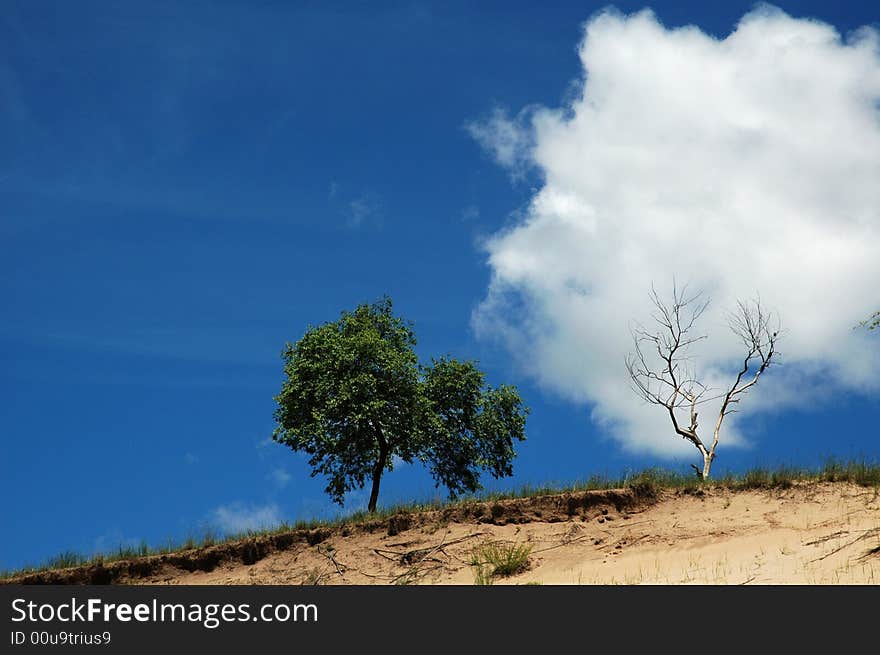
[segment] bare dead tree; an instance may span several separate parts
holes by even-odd
[[[873,330],[880,327],[880,311],[876,311],[869,319],[860,322],[858,327],[866,327],[871,330]]]
[[[712,390],[697,379],[693,360],[688,353],[689,347],[707,336],[694,334],[694,325],[707,308],[710,300],[703,300],[701,293],[688,295],[686,286],[679,290],[674,283],[672,303],[663,301],[652,286],[651,299],[655,309],[651,314],[657,329],[651,331],[638,324],[631,329],[635,349],[626,357],[626,366],[635,392],[646,401],[664,408],[671,420],[676,433],[696,447],[704,459],[702,467],[691,465],[702,480],[709,478],[711,465],[715,458],[724,417],[736,411],[735,406],[773,362],[780,332],[777,320],[763,308],[759,299],[748,302],[737,301],[737,311],[728,316],[728,324],[744,345],[745,353],[742,365],[732,385],[723,393],[711,394]],[[711,446],[707,447],[698,433],[698,406],[720,398],[721,405],[712,436]]]

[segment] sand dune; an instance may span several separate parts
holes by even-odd
[[[446,509],[401,514],[379,521],[256,538],[186,552],[100,566],[32,574],[16,581],[44,583],[103,582],[148,584],[474,584],[485,545],[526,546],[530,549],[525,569],[514,575],[489,577],[492,584],[880,584],[880,490],[843,483],[803,483],[784,489],[734,491],[718,488],[641,494],[636,490],[603,491],[467,504]]]
[[[736,492],[717,490],[700,495],[666,494],[658,502],[630,510],[598,506],[594,512],[566,521],[495,524],[484,523],[429,524],[394,535],[375,534],[332,537],[319,545],[274,554],[249,567],[231,566],[213,571],[172,577],[167,583],[321,583],[385,584],[405,581],[426,584],[474,584],[473,554],[487,541],[531,545],[529,569],[518,575],[494,578],[496,584],[542,583],[547,584],[839,584],[880,583],[880,494],[875,490],[840,484],[822,484],[779,490]]]

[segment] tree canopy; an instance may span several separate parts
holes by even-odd
[[[375,512],[382,473],[393,470],[397,458],[408,463],[419,460],[428,467],[437,485],[444,485],[452,497],[481,488],[480,474],[485,471],[496,477],[511,475],[515,441],[523,440],[527,412],[514,386],[490,387],[475,362],[443,357],[421,366],[414,350],[417,341],[411,325],[394,314],[390,297],[357,307],[353,312],[343,311],[339,320],[310,328],[295,345],[286,344],[283,352],[285,379],[276,400],[274,440],[309,455],[313,476],[324,475],[328,482],[326,492],[341,506],[347,491],[363,488],[368,479],[372,484],[368,509]]]

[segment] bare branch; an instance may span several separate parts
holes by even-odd
[[[873,330],[880,327],[880,311],[877,311],[868,319],[860,322],[857,327],[866,327],[871,330]]]
[[[690,294],[686,286],[679,288],[673,280],[672,302],[664,302],[652,284],[650,298],[654,308],[651,314],[656,330],[650,331],[640,324],[632,324],[633,351],[625,358],[632,389],[646,402],[663,407],[669,416],[676,434],[693,443],[703,457],[704,468],[694,467],[701,478],[707,477],[717,449],[721,426],[725,416],[736,411],[734,407],[770,365],[778,360],[776,345],[781,334],[778,318],[764,309],[759,298],[750,302],[737,301],[736,311],[728,316],[729,326],[742,342],[745,350],[743,362],[731,387],[722,393],[710,394],[711,389],[698,380],[692,358],[688,353],[688,348],[707,336],[694,333],[694,325],[710,304],[699,292]],[[698,435],[698,406],[722,398],[722,404],[714,430],[712,446],[708,450]],[[686,414],[687,425],[678,413]],[[648,353],[656,363],[649,363]]]
[[[779,319],[764,310],[759,297],[750,303],[737,301],[737,313],[729,315],[728,320],[731,329],[741,340],[746,350],[742,366],[737,375],[733,384],[728,390],[724,397],[717,421],[710,453],[713,457],[719,440],[720,429],[725,416],[736,411],[731,405],[738,403],[741,395],[757,383],[759,378],[774,360],[776,353],[776,345],[781,333]],[[754,364],[755,368],[750,380],[743,382]]]
[[[639,323],[631,327],[634,350],[626,359],[627,369],[635,392],[648,402],[666,408],[676,432],[703,451],[704,447],[697,434],[697,407],[708,389],[696,380],[687,350],[689,346],[707,337],[692,333],[693,325],[708,306],[709,300],[702,301],[699,293],[688,295],[686,286],[679,290],[674,282],[672,303],[665,303],[653,286],[650,297],[654,307],[652,317],[658,329],[652,333]],[[676,410],[689,411],[689,424],[685,426],[680,423]],[[650,347],[659,363],[654,366],[649,365],[645,347]]]

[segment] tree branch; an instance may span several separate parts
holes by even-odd
[[[669,415],[675,433],[694,444],[704,458],[704,470],[694,467],[701,478],[708,474],[710,464],[715,459],[721,427],[725,416],[736,411],[734,407],[776,359],[776,346],[780,333],[777,319],[763,308],[759,298],[749,304],[738,300],[736,312],[728,317],[729,326],[745,346],[746,353],[732,385],[724,393],[708,394],[711,390],[698,380],[688,353],[688,348],[707,336],[693,333],[695,323],[708,307],[709,299],[703,300],[700,293],[688,294],[687,285],[679,289],[673,280],[672,303],[664,302],[652,284],[650,297],[654,308],[651,314],[657,329],[652,333],[639,323],[630,326],[634,349],[625,360],[633,390],[647,402],[663,407]],[[698,434],[698,405],[721,398],[722,402],[713,436],[712,446],[708,450]],[[645,347],[656,356],[657,365],[648,364]],[[682,425],[677,411],[686,412],[690,425]]]

